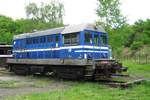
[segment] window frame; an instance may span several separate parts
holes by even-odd
[[[31,45],[29,44],[33,44],[32,38],[27,38],[26,40],[26,44]]]
[[[55,37],[55,42],[58,43],[59,43],[60,37],[57,33]]]
[[[34,44],[38,44],[39,42],[39,38],[38,37],[34,37],[33,39],[32,37],[33,43]]]
[[[63,45],[65,46],[78,45],[79,43],[79,38],[80,32],[75,32],[73,33],[64,34],[63,37]],[[68,43],[65,42],[68,41]],[[67,38],[66,39],[66,37],[67,37]]]
[[[102,33],[100,34],[100,46],[107,46],[108,45],[108,39],[107,38],[108,38],[106,33]],[[102,40],[101,40],[102,39],[102,35],[104,37],[105,36],[105,41],[104,40],[102,45]],[[103,38],[104,39],[104,38]],[[104,43],[105,42],[105,43]]]
[[[39,38],[39,43],[46,43],[46,36],[42,36],[40,37]]]
[[[54,43],[55,41],[54,36],[52,35],[48,35],[47,38],[47,43]]]
[[[93,43],[93,33],[89,31],[85,31],[84,34],[84,44],[88,45],[92,45]],[[88,35],[86,34],[91,35],[88,37],[90,37],[88,41],[86,41],[87,39],[86,35]]]

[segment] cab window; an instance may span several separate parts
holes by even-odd
[[[99,43],[98,37],[99,39],[98,34],[94,34],[94,43],[97,47],[98,45],[98,41]]]
[[[92,33],[90,32],[85,32],[84,37],[84,43],[87,44],[92,44]]]
[[[101,46],[106,46],[107,44],[107,36],[105,34],[101,34],[100,37],[100,42]]]

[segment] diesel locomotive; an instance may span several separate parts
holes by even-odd
[[[25,75],[38,73],[42,74],[51,73],[51,74],[60,78],[71,79],[81,79],[106,80],[111,79],[113,75],[121,74],[124,71],[126,71],[126,68],[122,66],[122,64],[113,59],[112,58],[112,54],[111,50],[108,45],[108,34],[103,28],[96,26],[92,24],[82,24],[80,25],[74,25],[57,28],[40,31],[38,31],[31,33],[26,33],[14,36],[13,43],[13,58],[7,60],[8,65],[10,70],[17,74],[20,74]]]

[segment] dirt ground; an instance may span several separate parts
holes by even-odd
[[[62,90],[68,88],[73,84],[69,82],[65,82],[60,80],[56,80],[48,77],[42,76],[19,76],[9,72],[8,71],[4,69],[0,69],[0,100],[4,100],[3,99],[11,96],[15,96],[25,94],[33,93],[33,92],[37,93],[51,91]]]

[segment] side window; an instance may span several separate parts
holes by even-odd
[[[4,55],[5,53],[6,52],[2,49],[0,49],[0,55]]]
[[[40,37],[40,43],[45,43],[46,41],[46,37],[44,36],[42,37]]]
[[[47,42],[54,42],[54,38],[51,36],[47,36]]]
[[[101,46],[106,46],[107,44],[107,36],[105,34],[101,34],[100,37],[100,42]]]
[[[65,34],[67,35],[64,35],[64,44],[66,45],[71,43],[70,35],[69,34]]]
[[[39,40],[38,42],[38,38],[33,38],[33,44],[38,44]]]
[[[63,36],[64,44],[65,45],[77,45],[79,42],[79,33],[69,33],[71,34],[66,34]]]
[[[98,45],[98,34],[94,34],[94,42],[97,47]]]
[[[26,44],[32,44],[32,38],[27,38],[26,40]]]
[[[88,44],[92,44],[92,33],[90,32],[85,32],[84,39],[85,37],[84,42]]]
[[[27,38],[26,40],[26,44],[29,44],[29,39]]]
[[[78,42],[79,35],[77,34],[72,34],[71,39],[72,44],[77,44]]]

